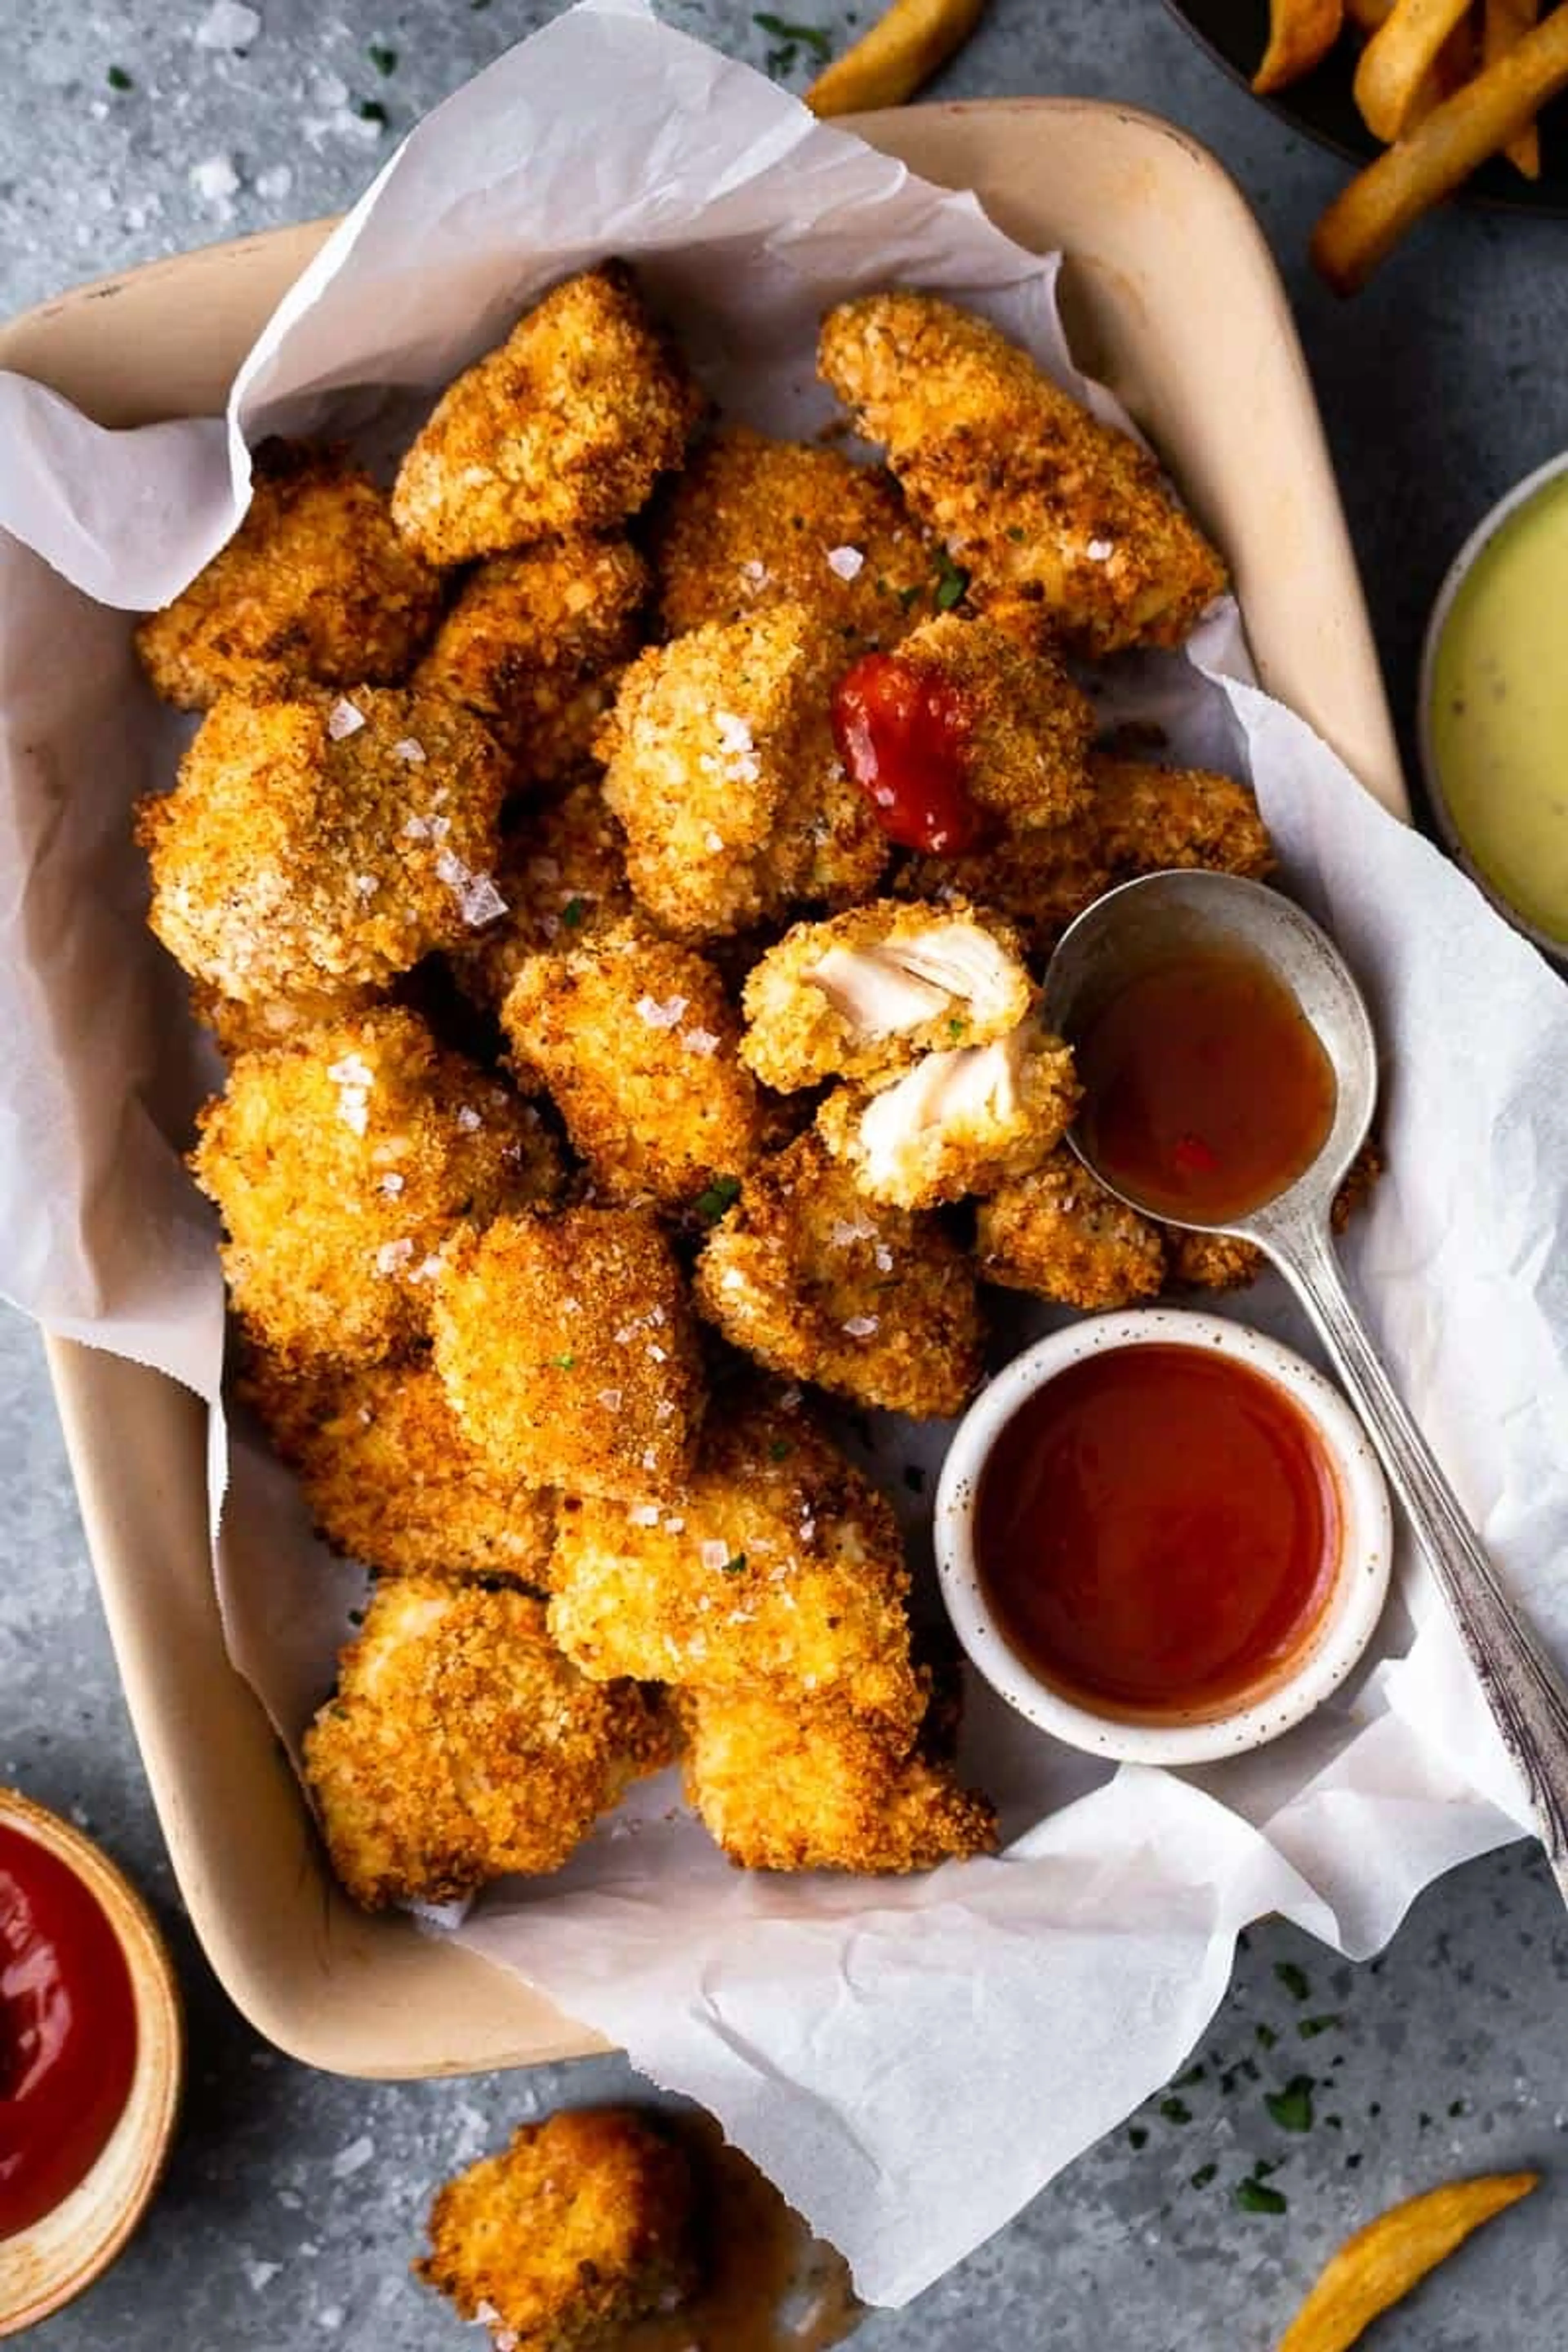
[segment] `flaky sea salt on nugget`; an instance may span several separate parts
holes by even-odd
[[[405,676],[437,618],[440,580],[393,528],[387,496],[343,453],[272,441],[257,451],[251,504],[231,540],[170,605],[138,625],[135,646],[149,680],[161,698],[187,710],[205,709],[224,692],[279,696],[312,684],[333,688],[397,682]]]
[[[348,695],[258,703],[226,695],[206,716],[182,763],[174,791],[138,804],[136,832],[152,867],[151,929],[186,971],[223,995],[247,1002],[385,986],[432,950],[461,944],[505,909],[492,878],[506,772],[499,749],[476,718],[441,698],[362,688]]]
[[[406,540],[432,564],[449,565],[518,548],[551,536],[611,529],[642,509],[661,472],[679,466],[703,404],[671,342],[652,324],[626,266],[611,262],[561,282],[521,319],[506,341],[458,377],[446,391],[403,460],[392,498],[393,519]]]
[[[1092,821],[1110,880],[1120,882],[1145,873],[1177,867],[1199,867],[1264,880],[1275,869],[1272,845],[1250,788],[1232,778],[1205,770],[1159,765],[1099,753],[1089,762],[1094,796]]]
[[[498,1473],[576,1493],[616,1496],[658,1494],[679,1483],[690,1466],[704,1402],[695,1330],[685,1284],[672,1252],[651,1213],[584,1207],[552,1215],[506,1217],[453,1244],[438,1275],[434,1312],[436,1362],[461,1426]]]
[[[1155,461],[1132,438],[1095,418],[987,321],[933,296],[890,290],[851,299],[827,313],[821,334],[818,366],[867,438],[882,446],[912,511],[940,538],[970,576],[970,597],[983,606],[1037,620],[1042,632],[1091,659],[1133,645],[1179,646],[1226,582],[1222,561],[1172,497]]]
[[[461,1217],[482,1222],[502,1206],[553,1198],[561,1179],[557,1157],[535,1110],[473,1066],[438,1047],[423,1022],[410,1011],[384,1007],[271,1052],[242,1055],[232,1066],[224,1094],[206,1104],[191,1164],[199,1185],[218,1206],[225,1228],[222,1258],[236,1309],[258,1345],[289,1364],[363,1364],[411,1349],[426,1332],[437,1256]]]
[[[503,843],[495,877],[507,910],[468,946],[448,957],[458,984],[475,1001],[496,1013],[528,958],[580,944],[633,912],[635,902],[626,876],[625,835],[618,821],[607,807],[596,778],[585,777],[558,800],[529,808]]]
[[[977,1209],[975,1255],[982,1280],[1090,1313],[1126,1307],[1160,1293],[1165,1279],[1165,1249],[1160,1228],[1107,1192],[1065,1145],[1059,1145],[1037,1169],[1000,1185]]]

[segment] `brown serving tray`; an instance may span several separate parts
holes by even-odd
[[[1021,100],[913,108],[852,119],[844,124],[935,183],[974,190],[998,225],[1026,247],[1068,254],[1063,300],[1076,355],[1145,424],[1197,514],[1229,558],[1262,684],[1311,723],[1384,803],[1404,816],[1408,809],[1362,593],[1308,374],[1280,280],[1249,208],[1216,161],[1173,126],[1134,110],[1089,100]],[[132,1717],[181,1889],[209,1958],[230,1994],[263,2034],[302,2061],[360,2076],[409,2076],[544,2063],[605,2046],[508,1972],[417,1933],[405,1918],[360,1916],[331,1881],[294,1780],[256,1699],[226,1660],[205,1537],[204,1410],[174,1381],[100,1352],[54,1339],[48,1358],[84,1519]],[[208,248],[76,290],[0,328],[0,366],[37,377],[108,426],[220,412],[237,367],[274,306],[329,233],[323,222]]]

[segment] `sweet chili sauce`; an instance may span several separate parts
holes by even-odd
[[[1314,1430],[1283,1390],[1228,1355],[1193,1345],[1159,1343],[1105,1349],[1043,1384],[1005,1425],[984,1470],[975,1509],[978,1576],[1000,1631],[1025,1664],[1064,1695],[1098,1708],[1146,1718],[1213,1716],[1269,1688],[1298,1656],[1321,1617],[1334,1583],[1341,1546],[1341,1515],[1333,1471]]]
[[[89,1889],[68,1864],[28,1835],[0,1822],[0,2240],[27,2229],[55,2209],[86,2177],[110,2137],[129,2097],[136,2058],[135,2006],[129,1969],[111,1925]]]
[[[896,655],[870,654],[858,660],[839,682],[832,703],[836,744],[847,772],[869,798],[882,829],[895,844],[931,855],[956,856],[976,845],[983,829],[981,815],[967,790],[966,771],[973,712],[968,698],[958,686]]]

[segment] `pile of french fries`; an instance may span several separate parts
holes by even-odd
[[[1327,281],[1342,293],[1356,291],[1413,225],[1492,155],[1502,154],[1529,180],[1540,173],[1539,113],[1568,83],[1568,6],[1532,0],[1271,0],[1270,41],[1252,86],[1262,95],[1283,89],[1321,63],[1347,28],[1364,38],[1352,86],[1362,118],[1388,150],[1358,176],[1326,212],[1313,235],[1312,259]]]

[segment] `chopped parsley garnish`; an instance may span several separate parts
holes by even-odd
[[[1189,2185],[1194,2189],[1205,2189],[1216,2178],[1217,2165],[1211,2161],[1202,2166],[1190,2176]]]
[[[396,69],[398,62],[398,51],[390,47],[374,43],[367,47],[367,54],[371,62],[384,77],[390,77]]]
[[[1278,2215],[1288,2210],[1288,2200],[1282,2193],[1254,2176],[1236,2185],[1233,2200],[1241,2210],[1250,2213]]]
[[[372,99],[355,98],[352,102],[352,110],[360,120],[384,127],[388,121],[386,110],[380,101]]]
[[[716,1224],[734,1203],[741,1192],[741,1181],[735,1176],[723,1175],[715,1178],[709,1187],[698,1197],[694,1204],[696,1213],[709,1225]]]
[[[902,1476],[904,1485],[914,1494],[921,1495],[926,1490],[926,1471],[921,1465],[910,1464],[903,1466]]]
[[[585,900],[580,896],[575,896],[568,900],[562,912],[562,920],[568,929],[575,929],[581,926],[586,911]]]
[[[1179,2091],[1203,2082],[1205,2076],[1205,2069],[1202,2062],[1193,2065],[1174,2080],[1172,2085],[1173,2090]]]
[[[1266,2095],[1265,2105],[1271,2118],[1280,2128],[1300,2133],[1310,2131],[1313,2124],[1312,2091],[1314,2078],[1302,2074],[1291,2078],[1283,2091]]]
[[[907,612],[922,593],[921,585],[916,583],[897,591],[898,600],[904,610]]]
[[[968,1025],[967,1017],[955,1015],[949,1018],[947,1026],[949,1037],[955,1040],[962,1038]]]
[[[1130,2128],[1127,2135],[1129,2142],[1134,2151],[1141,2151],[1147,2143],[1149,2136],[1147,2129],[1142,2126],[1134,2126]]]
[[[1256,2038],[1260,2046],[1267,2050],[1270,2050],[1276,2046],[1279,2037],[1273,2029],[1265,2023],[1259,2022],[1255,2029]],[[1305,2025],[1300,2030],[1305,2032]]]
[[[1299,2021],[1297,2030],[1300,2037],[1305,2040],[1313,2039],[1329,2031],[1338,2028],[1342,2021],[1339,2014],[1331,2013],[1306,2018]]]
[[[1020,543],[1026,539],[1026,533],[1024,528],[1018,525],[1008,526],[1005,533],[1006,539],[1015,543]]]
[[[1447,2111],[1449,2118],[1457,2118],[1464,2115],[1466,2111],[1466,2103],[1463,2098],[1458,2098],[1450,2102]]]
[[[970,574],[967,570],[956,564],[944,547],[938,550],[938,569],[934,590],[934,602],[938,612],[948,612],[961,602],[970,585]]]
[[[547,1360],[555,1368],[565,1370],[574,1369],[575,1362],[574,1353],[566,1352]]]
[[[129,91],[134,88],[133,77],[119,65],[110,65],[106,77],[108,85],[110,89],[120,92]]]
[[[769,1450],[770,1458],[776,1463],[781,1463],[790,1457],[795,1449],[791,1442],[786,1440],[776,1439],[770,1444]]]
[[[747,1554],[742,1551],[731,1556],[723,1565],[721,1571],[727,1578],[744,1574],[747,1565]]]
[[[1163,2118],[1174,2125],[1183,2126],[1192,2121],[1192,2112],[1184,2100],[1173,2095],[1163,2099],[1160,2104],[1159,2111]]]
[[[826,61],[831,56],[831,37],[825,28],[789,22],[771,12],[755,12],[752,20],[758,28],[776,40],[805,47],[818,60]]]
[[[1303,1969],[1294,1962],[1286,1961],[1275,1963],[1274,1976],[1295,2000],[1304,2000],[1310,1997],[1310,1982]]]

